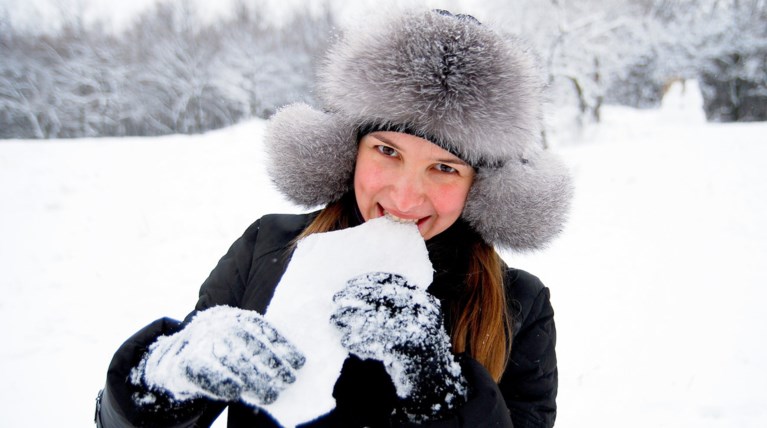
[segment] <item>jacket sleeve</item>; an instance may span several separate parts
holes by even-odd
[[[556,400],[558,385],[557,361],[555,348],[556,342],[556,330],[554,320],[554,312],[550,302],[550,292],[537,277],[523,271],[515,271],[515,277],[510,286],[517,288],[517,295],[512,305],[515,309],[515,332],[510,360],[499,385],[513,420],[515,428],[536,428],[553,427],[556,416]]]
[[[167,318],[162,318],[151,323],[129,338],[115,353],[108,370],[106,386],[98,395],[95,419],[98,428],[112,428],[141,427],[147,426],[172,428],[193,427],[207,404],[201,399],[183,403],[174,402],[167,397],[155,392],[150,393],[154,401],[146,404],[140,404],[133,398],[146,395],[149,391],[142,386],[134,385],[129,381],[130,372],[139,362],[149,346],[160,336],[173,334],[180,329],[181,322]]]

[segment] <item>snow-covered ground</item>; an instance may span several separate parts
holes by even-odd
[[[660,110],[643,111],[606,106],[602,125],[587,130],[580,144],[558,142],[557,149],[571,167],[578,187],[568,230],[545,251],[533,254],[503,254],[509,264],[535,272],[551,288],[559,334],[558,351],[560,370],[558,427],[761,427],[767,419],[767,312],[763,308],[767,295],[767,225],[767,124],[705,124],[694,89],[668,100]],[[91,424],[95,394],[103,383],[111,354],[131,333],[159,316],[183,317],[194,305],[198,287],[234,239],[257,217],[268,212],[301,211],[283,200],[271,187],[265,175],[261,147],[264,122],[256,121],[200,136],[176,136],[147,139],[0,142],[0,333],[1,427],[82,427]]]

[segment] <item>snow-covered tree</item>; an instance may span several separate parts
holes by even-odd
[[[707,107],[716,104],[715,99],[728,99],[730,103],[747,102],[750,117],[766,103],[763,97],[759,104],[752,101],[765,92],[764,77],[767,73],[764,67],[766,33],[765,0],[577,0],[518,0],[510,2],[494,2],[488,16],[503,23],[510,32],[520,34],[532,41],[540,53],[552,87],[552,98],[556,104],[573,97],[581,120],[599,120],[599,106],[604,102],[644,107],[659,105],[665,87],[671,81],[695,78],[702,79]],[[767,115],[762,113],[761,120],[767,119]]]
[[[316,16],[308,11],[297,11],[288,22],[278,26],[265,21],[259,9],[240,3],[235,14],[236,19],[222,23],[223,51],[215,67],[226,72],[217,75],[216,85],[232,99],[247,107],[250,116],[269,117],[279,106],[296,101],[313,102],[312,93],[316,60],[325,49],[333,28],[334,21],[327,7],[323,8],[325,12]]]
[[[577,109],[580,122],[599,120],[601,105],[612,96],[607,91],[615,80],[625,75],[634,64],[641,64],[652,56],[651,48],[647,42],[642,17],[644,12],[641,4],[630,0],[612,0],[608,2],[593,0],[581,0],[577,1],[559,0],[540,1],[532,0],[519,0],[512,2],[494,2],[490,19],[500,22],[508,32],[519,35],[531,41],[541,56],[541,62],[548,77],[553,102],[559,105],[573,103]]]
[[[708,20],[714,24],[713,30],[704,34],[699,48],[700,56],[699,71],[705,102],[706,115],[710,120],[725,121],[750,121],[767,119],[767,0],[723,0],[712,7]]]

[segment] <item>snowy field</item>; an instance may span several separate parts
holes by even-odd
[[[767,419],[767,309],[767,262],[767,124],[705,124],[694,90],[667,101],[660,110],[642,111],[607,106],[602,125],[586,130],[580,143],[557,142],[556,147],[571,167],[576,180],[576,198],[567,231],[546,250],[535,254],[503,254],[508,263],[535,273],[551,288],[559,335],[560,386],[558,427],[762,427]],[[275,193],[265,176],[261,146],[264,121],[255,121],[200,136],[59,141],[0,141],[0,326],[1,427],[83,427],[92,424],[95,394],[103,384],[112,352],[135,331],[159,316],[183,317],[194,305],[199,285],[230,245],[254,219],[267,212],[300,212]]]

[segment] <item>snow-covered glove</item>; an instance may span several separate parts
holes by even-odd
[[[421,422],[443,418],[451,413],[453,409],[466,401],[467,386],[459,365],[452,354],[450,340],[443,327],[443,319],[439,300],[427,292],[410,284],[400,275],[379,272],[359,276],[351,279],[343,290],[335,294],[333,300],[336,306],[330,321],[342,331],[342,344],[351,353],[363,359],[381,360],[394,385],[401,402],[397,412],[399,417],[414,422]]]
[[[131,382],[137,385],[143,385],[150,390],[170,395],[173,400],[184,401],[201,397],[230,402],[239,401],[254,406],[272,403],[278,398],[279,393],[296,379],[296,371],[304,365],[305,357],[257,312],[224,306],[217,306],[198,313],[181,331],[169,336],[162,336],[150,346],[138,366],[131,371]],[[151,404],[155,398],[151,392],[134,398],[138,404]]]

